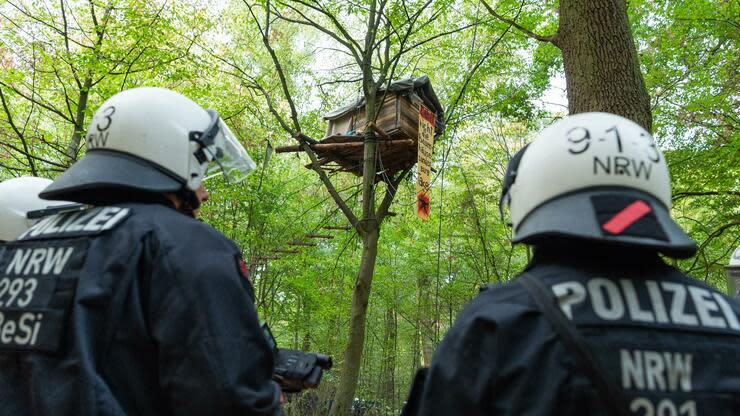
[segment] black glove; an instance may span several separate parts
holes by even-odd
[[[281,386],[284,392],[297,392],[305,389],[316,388],[320,383],[324,370],[329,370],[332,366],[332,361],[331,357],[321,354],[300,351],[287,349],[278,349],[273,377]]]
[[[331,357],[322,354],[305,352],[296,350],[284,349],[278,348],[275,340],[267,324],[263,322],[262,327],[264,335],[275,355],[275,368],[273,374],[273,379],[279,383],[283,391],[290,393],[318,387],[322,377],[324,370],[330,370],[333,364]]]

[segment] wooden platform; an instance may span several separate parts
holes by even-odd
[[[417,148],[419,103],[414,103],[406,96],[388,93],[375,122],[369,126],[376,131],[379,152],[378,163],[378,181],[384,174],[389,177],[417,163]],[[362,175],[364,144],[362,134],[366,127],[364,106],[329,121],[325,137],[311,146],[318,156],[320,165],[329,172],[349,172],[358,176]],[[299,145],[278,147],[276,153],[302,151]]]
[[[367,129],[374,129],[378,145],[377,172],[376,181],[391,177],[417,163],[418,143],[419,109],[422,104],[435,115],[435,139],[445,130],[444,111],[426,75],[394,81],[377,93],[377,101],[384,100],[379,107],[377,118],[369,123],[366,119],[364,98],[324,115],[328,125],[323,140],[317,141],[311,140],[309,145],[316,154],[321,168],[328,172],[349,172],[362,177],[364,153],[364,134]],[[275,149],[277,153],[304,151],[300,145],[279,147]]]

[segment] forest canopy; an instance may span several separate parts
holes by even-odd
[[[498,200],[508,159],[544,127],[569,113],[564,44],[554,41],[560,15],[557,1],[343,1],[71,0],[53,1],[4,0],[0,6],[0,180],[27,175],[54,178],[85,154],[84,135],[92,115],[104,100],[119,91],[140,86],[166,87],[186,95],[205,108],[215,108],[246,147],[259,168],[244,183],[233,185],[215,177],[205,182],[211,197],[202,210],[202,218],[241,247],[253,279],[260,318],[269,322],[281,346],[332,354],[338,367],[326,375],[319,394],[329,398],[340,383],[350,329],[353,292],[373,231],[377,250],[366,289],[369,301],[363,322],[355,397],[381,410],[398,413],[416,369],[429,363],[435,348],[459,312],[483,284],[508,281],[524,268],[532,253],[524,246],[510,244],[511,229],[499,217]],[[627,17],[645,90],[653,133],[669,164],[673,187],[673,215],[700,247],[697,256],[673,263],[687,273],[725,292],[723,268],[740,239],[740,137],[738,133],[740,3],[730,0],[635,0],[628,2]],[[320,170],[307,152],[274,153],[279,146],[305,146],[325,136],[328,112],[374,94],[390,81],[427,75],[444,110],[446,127],[433,146],[429,222],[416,216],[415,168],[377,183],[346,172]],[[366,225],[372,214],[379,214],[378,224]],[[371,177],[384,171],[376,160]]]

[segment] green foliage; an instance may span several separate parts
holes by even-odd
[[[280,116],[289,121],[289,110],[270,57],[264,49],[258,29],[243,2],[221,4],[216,11],[206,2],[94,1],[96,25],[87,2],[67,0],[64,15],[58,5],[13,0],[0,6],[0,90],[7,105],[0,109],[0,179],[27,174],[54,176],[71,163],[67,153],[75,131],[83,131],[93,111],[109,96],[128,87],[154,85],[177,89],[202,105],[217,109],[238,134],[259,167],[245,184],[229,184],[215,178],[206,183],[212,196],[201,217],[239,244],[250,267],[261,317],[270,321],[279,344],[330,353],[339,366],[345,345],[349,310],[362,244],[353,231],[327,230],[322,227],[348,225],[314,173],[304,168],[309,159],[291,154],[274,154],[266,161],[266,148],[295,143],[278,125],[257,85],[264,86]],[[553,45],[537,43],[489,15],[478,2],[431,1],[425,15],[439,14],[433,24],[420,28],[395,70],[394,79],[428,74],[449,116],[447,132],[436,142],[431,220],[423,223],[415,217],[414,178],[402,183],[382,232],[367,322],[367,335],[358,398],[379,400],[389,338],[394,340],[395,377],[394,398],[383,405],[398,409],[403,402],[414,370],[423,363],[424,347],[437,344],[459,312],[483,283],[507,281],[527,264],[528,250],[509,244],[510,230],[500,221],[497,203],[506,162],[538,129],[560,115],[540,105],[553,77],[563,73],[559,51]],[[669,162],[674,186],[674,214],[701,246],[698,257],[676,263],[678,267],[724,290],[723,266],[740,240],[740,140],[738,136],[737,20],[740,13],[737,1],[630,1],[631,22],[653,108],[655,131]],[[354,58],[338,51],[334,41],[316,29],[275,21],[270,40],[284,67],[305,133],[320,139],[326,126],[320,115],[358,98],[362,92],[357,73],[347,66]],[[540,34],[551,35],[557,30],[556,2],[496,1],[499,13]],[[359,178],[346,174],[332,174],[331,179],[351,208],[359,208]],[[364,10],[356,2],[324,2],[354,31]],[[401,2],[390,2],[387,18],[401,34],[408,18]],[[337,370],[328,373],[320,394],[328,397],[338,381]],[[84,91],[89,95],[81,125],[76,117]],[[389,309],[396,316],[394,337],[387,318]],[[297,13],[279,2],[281,10],[290,17]],[[332,235],[331,239],[308,238],[310,233]],[[315,242],[317,246],[290,246],[297,242]],[[406,2],[411,10],[425,1]],[[61,31],[67,18],[67,42]],[[273,250],[294,250],[298,253],[277,253]]]

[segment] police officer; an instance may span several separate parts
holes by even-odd
[[[62,201],[46,201],[39,198],[38,194],[53,182],[48,179],[36,177],[25,176],[6,180],[0,183],[0,243],[13,240],[25,231],[46,214],[58,209],[71,206],[70,202]],[[31,218],[28,217],[31,212]]]
[[[730,260],[728,265],[725,269],[728,287],[728,293],[730,297],[740,298],[740,246],[738,246],[733,253]]]
[[[461,312],[436,352],[430,368],[417,377],[405,414],[432,415],[701,415],[737,415],[740,403],[740,304],[666,264],[659,255],[682,259],[695,254],[696,244],[670,219],[671,193],[666,161],[647,131],[626,118],[604,113],[584,113],[564,118],[547,128],[509,163],[501,204],[508,204],[515,242],[534,246],[534,256],[523,273],[509,283],[488,286]]]
[[[0,291],[0,415],[271,415],[279,413],[280,388],[271,379],[274,359],[258,324],[252,293],[239,249],[219,232],[192,217],[202,197],[197,195],[208,166],[215,164],[234,183],[255,167],[249,156],[214,110],[205,110],[181,94],[161,88],[140,88],[123,91],[107,100],[95,113],[86,135],[87,154],[40,194],[43,199],[64,199],[92,205],[88,210],[48,216],[8,245],[0,263],[0,274],[9,284],[7,291]]]

